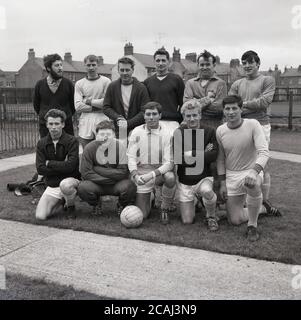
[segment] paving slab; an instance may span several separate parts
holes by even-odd
[[[35,153],[31,154],[30,154],[19,156],[2,159],[0,159],[0,172],[6,171],[12,169],[28,165],[34,164],[35,162]]]
[[[202,250],[179,247],[130,239],[100,235],[69,230],[60,230],[54,229],[53,233],[46,228],[46,236],[1,257],[0,264],[6,268],[7,272],[18,273],[28,276],[65,285],[72,285],[75,289],[82,290],[99,295],[120,299],[249,299],[301,299],[301,290],[294,290],[291,285],[293,274],[291,265],[210,252]],[[1,232],[1,240],[11,236],[14,231],[15,222],[6,222],[10,227]],[[34,231],[25,226],[24,233]]]
[[[289,153],[280,152],[276,151],[270,151],[270,154],[272,158],[280,160],[284,160],[288,161],[301,163],[301,155],[297,154]]]
[[[61,230],[53,228],[48,228],[44,226],[33,225],[22,223],[4,220],[0,220],[0,257],[34,242],[59,232]]]

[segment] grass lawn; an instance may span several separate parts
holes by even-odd
[[[270,151],[271,150],[285,152],[299,154],[301,154],[301,132],[295,131],[290,131],[286,129],[282,128],[280,131],[280,129],[276,130],[272,130],[271,135]]]
[[[15,274],[6,274],[6,290],[0,290],[0,300],[101,300],[108,299],[83,291],[76,291],[73,287],[69,286],[64,286],[42,280],[32,279],[31,278]]]
[[[192,225],[183,225],[178,215],[171,216],[171,224],[165,226],[160,224],[158,211],[153,211],[149,219],[143,222],[142,226],[136,229],[127,229],[122,226],[118,217],[114,211],[111,203],[106,203],[106,212],[100,217],[93,217],[88,214],[92,210],[88,204],[77,201],[77,220],[68,220],[64,213],[54,216],[46,222],[39,222],[34,219],[35,205],[31,204],[32,196],[15,197],[14,193],[6,191],[6,183],[26,182],[34,173],[34,166],[30,166],[11,170],[0,174],[1,179],[0,192],[1,201],[0,206],[0,219],[14,220],[29,223],[76,230],[144,240],[175,245],[202,249],[224,253],[235,254],[273,261],[296,264],[301,264],[301,218],[300,214],[301,200],[298,189],[300,185],[297,181],[301,175],[301,168],[300,164],[276,160],[271,160],[270,164],[273,184],[271,191],[271,201],[280,208],[284,216],[280,218],[260,218],[259,229],[262,238],[257,243],[249,243],[245,238],[246,224],[238,227],[229,226],[226,220],[220,221],[220,230],[215,233],[209,232],[203,223],[202,215],[198,212],[196,222]]]

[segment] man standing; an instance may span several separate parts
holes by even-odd
[[[87,73],[86,77],[77,81],[75,87],[74,99],[76,112],[80,114],[79,121],[79,129],[78,134],[80,143],[84,149],[87,144],[95,139],[96,133],[95,129],[97,124],[102,121],[108,119],[103,112],[103,104],[106,91],[111,81],[106,77],[99,75],[97,71],[99,63],[99,58],[95,55],[89,55],[83,59]]]
[[[213,178],[210,169],[210,164],[216,161],[217,153],[217,145],[215,133],[215,129],[211,127],[204,125],[201,120],[202,116],[202,111],[196,100],[192,99],[185,102],[181,109],[184,121],[184,124],[174,132],[174,159],[178,167],[177,171],[179,179],[177,191],[177,197],[180,203],[180,211],[183,223],[188,224],[193,223],[195,216],[195,199],[202,200],[206,210],[206,223],[210,231],[215,231],[219,229],[216,217],[216,203],[217,197],[213,190]],[[176,159],[179,155],[179,165]]]
[[[226,82],[218,77],[215,73],[216,57],[206,50],[199,55],[197,61],[199,69],[199,73],[197,77],[189,80],[186,82],[184,94],[184,102],[191,99],[197,99],[199,102],[202,109],[202,123],[214,127],[215,129],[220,125],[223,116],[222,103],[223,98],[227,95],[227,89]]]
[[[78,194],[81,199],[89,204],[93,207],[92,212],[93,215],[101,215],[101,196],[106,195],[113,195],[119,197],[118,208],[118,214],[120,214],[124,207],[135,202],[136,186],[129,178],[129,174],[127,166],[126,151],[125,145],[115,138],[115,128],[112,120],[105,120],[96,125],[96,140],[88,144],[85,148],[82,155],[81,168],[82,180],[78,188]]]
[[[76,194],[76,189],[79,183],[79,146],[76,138],[64,132],[63,130],[66,118],[66,114],[62,111],[57,109],[50,109],[45,116],[46,125],[49,131],[47,136],[40,139],[37,145],[36,156],[36,166],[38,174],[43,175],[46,183],[47,187],[38,204],[36,210],[36,219],[45,220],[53,213],[56,206],[61,203],[63,197],[66,201],[67,210],[70,215],[74,215],[74,202]]]
[[[248,241],[255,241],[259,239],[259,234],[257,230],[257,222],[259,213],[269,213],[262,205],[262,194],[263,170],[269,158],[268,146],[262,129],[258,121],[254,119],[241,119],[243,102],[240,96],[227,96],[223,101],[224,115],[227,122],[217,128],[216,135],[217,141],[219,146],[217,162],[218,175],[221,181],[221,186],[220,191],[223,198],[226,202],[227,212],[229,222],[235,226],[248,221],[247,235]],[[246,202],[248,208],[243,208]]]
[[[129,138],[129,142],[127,154],[128,156],[128,166],[131,176],[137,187],[136,204],[142,211],[145,218],[150,214],[150,205],[151,193],[156,185],[163,185],[162,191],[161,220],[163,224],[169,223],[168,214],[173,198],[176,181],[175,175],[173,171],[173,163],[171,137],[166,131],[167,129],[162,127],[159,122],[161,117],[162,109],[161,105],[156,102],[149,102],[141,108],[143,109],[145,124],[139,126],[135,128]]]
[[[182,120],[180,109],[183,103],[183,97],[185,85],[181,77],[168,71],[169,61],[169,53],[163,48],[156,50],[154,55],[154,59],[156,68],[156,74],[146,79],[144,83],[147,89],[151,100],[159,103],[162,107],[162,114],[161,118],[162,126],[165,126],[168,130],[171,136],[177,127],[178,127]]]
[[[138,81],[135,77],[132,76],[134,71],[134,61],[127,57],[123,57],[118,60],[118,71],[120,78],[109,85],[105,96],[104,105],[104,112],[109,118],[113,120],[119,129],[123,128],[125,132],[129,132],[144,122],[143,114],[141,110],[141,106],[145,105],[149,100],[148,92],[144,85]]]
[[[72,82],[66,78],[63,77],[63,65],[62,58],[57,54],[51,54],[44,57],[44,64],[45,68],[48,73],[47,77],[38,81],[34,90],[34,99],[33,103],[35,112],[39,115],[39,129],[40,137],[44,137],[48,135],[48,130],[46,126],[45,115],[50,109],[55,108],[64,111],[67,116],[64,129],[66,133],[74,135],[72,116],[75,112],[74,103],[74,87]]]
[[[259,73],[260,59],[256,52],[252,51],[247,51],[242,56],[241,60],[246,76],[247,77],[235,81],[230,88],[229,95],[238,95],[243,98],[242,115],[243,118],[251,119],[255,119],[259,121],[264,132],[268,144],[269,146],[270,140],[271,128],[269,116],[270,110],[270,104],[272,103],[275,90],[275,81],[273,77],[269,76],[265,76]],[[270,174],[266,168],[264,172],[263,193],[263,203],[269,211],[273,211],[275,215],[281,215],[280,211],[276,208],[272,206],[270,202],[268,201],[269,197],[271,181]]]

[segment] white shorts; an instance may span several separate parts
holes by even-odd
[[[160,177],[153,178],[145,184],[143,185],[137,185],[137,193],[148,193],[152,192],[156,184],[157,183],[155,182],[160,183],[160,180],[163,181],[163,177],[162,176],[158,176]],[[139,175],[146,174],[155,170],[156,169],[153,169],[139,168],[138,173],[139,171]]]
[[[210,181],[210,182],[213,186],[213,177],[206,177],[194,185],[186,185],[179,182],[177,188],[176,195],[176,199],[181,202],[190,202],[195,200],[197,194],[198,194],[200,186],[204,181]]]
[[[227,195],[230,196],[234,196],[243,195],[247,193],[246,188],[244,185],[245,178],[249,172],[251,170],[249,169],[247,170],[237,171],[233,171],[227,170],[226,173],[226,179]],[[261,184],[263,181],[263,171],[261,171],[259,175],[261,179]]]
[[[262,126],[266,140],[269,146],[270,142],[271,129],[271,125],[269,124],[265,125],[262,125]]]
[[[64,197],[64,195],[61,190],[60,187],[50,187],[48,186],[44,192],[43,195],[45,194],[58,199],[63,199]],[[72,177],[68,177],[61,181],[62,182],[68,182],[66,183],[70,186],[68,188],[72,189],[73,188],[77,189],[78,186],[80,182],[78,179]]]
[[[104,120],[109,120],[109,118],[101,112],[97,113],[98,112],[94,112],[90,113],[82,113],[79,119],[78,130],[78,136],[84,139],[94,139],[96,135],[96,128],[97,124]]]
[[[43,195],[47,195],[55,198],[61,200],[59,199],[63,199],[63,195],[60,189],[60,187],[50,187],[48,186],[44,192]]]

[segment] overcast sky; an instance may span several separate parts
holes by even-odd
[[[163,45],[172,53],[174,47],[179,48],[182,56],[190,52],[200,52],[206,49],[219,56],[222,62],[229,62],[231,58],[240,58],[243,52],[250,49],[257,51],[262,61],[261,70],[267,70],[277,64],[282,70],[285,65],[296,67],[301,64],[301,0],[181,0],[79,0],[0,0],[0,68],[5,71],[18,70],[26,61],[28,48],[34,48],[37,57],[56,52],[62,55],[66,52],[71,52],[74,60],[82,60],[86,54],[93,53],[103,56],[105,63],[115,63],[117,59],[123,55],[123,48],[126,41],[132,41],[135,52],[152,54],[156,48]]]

